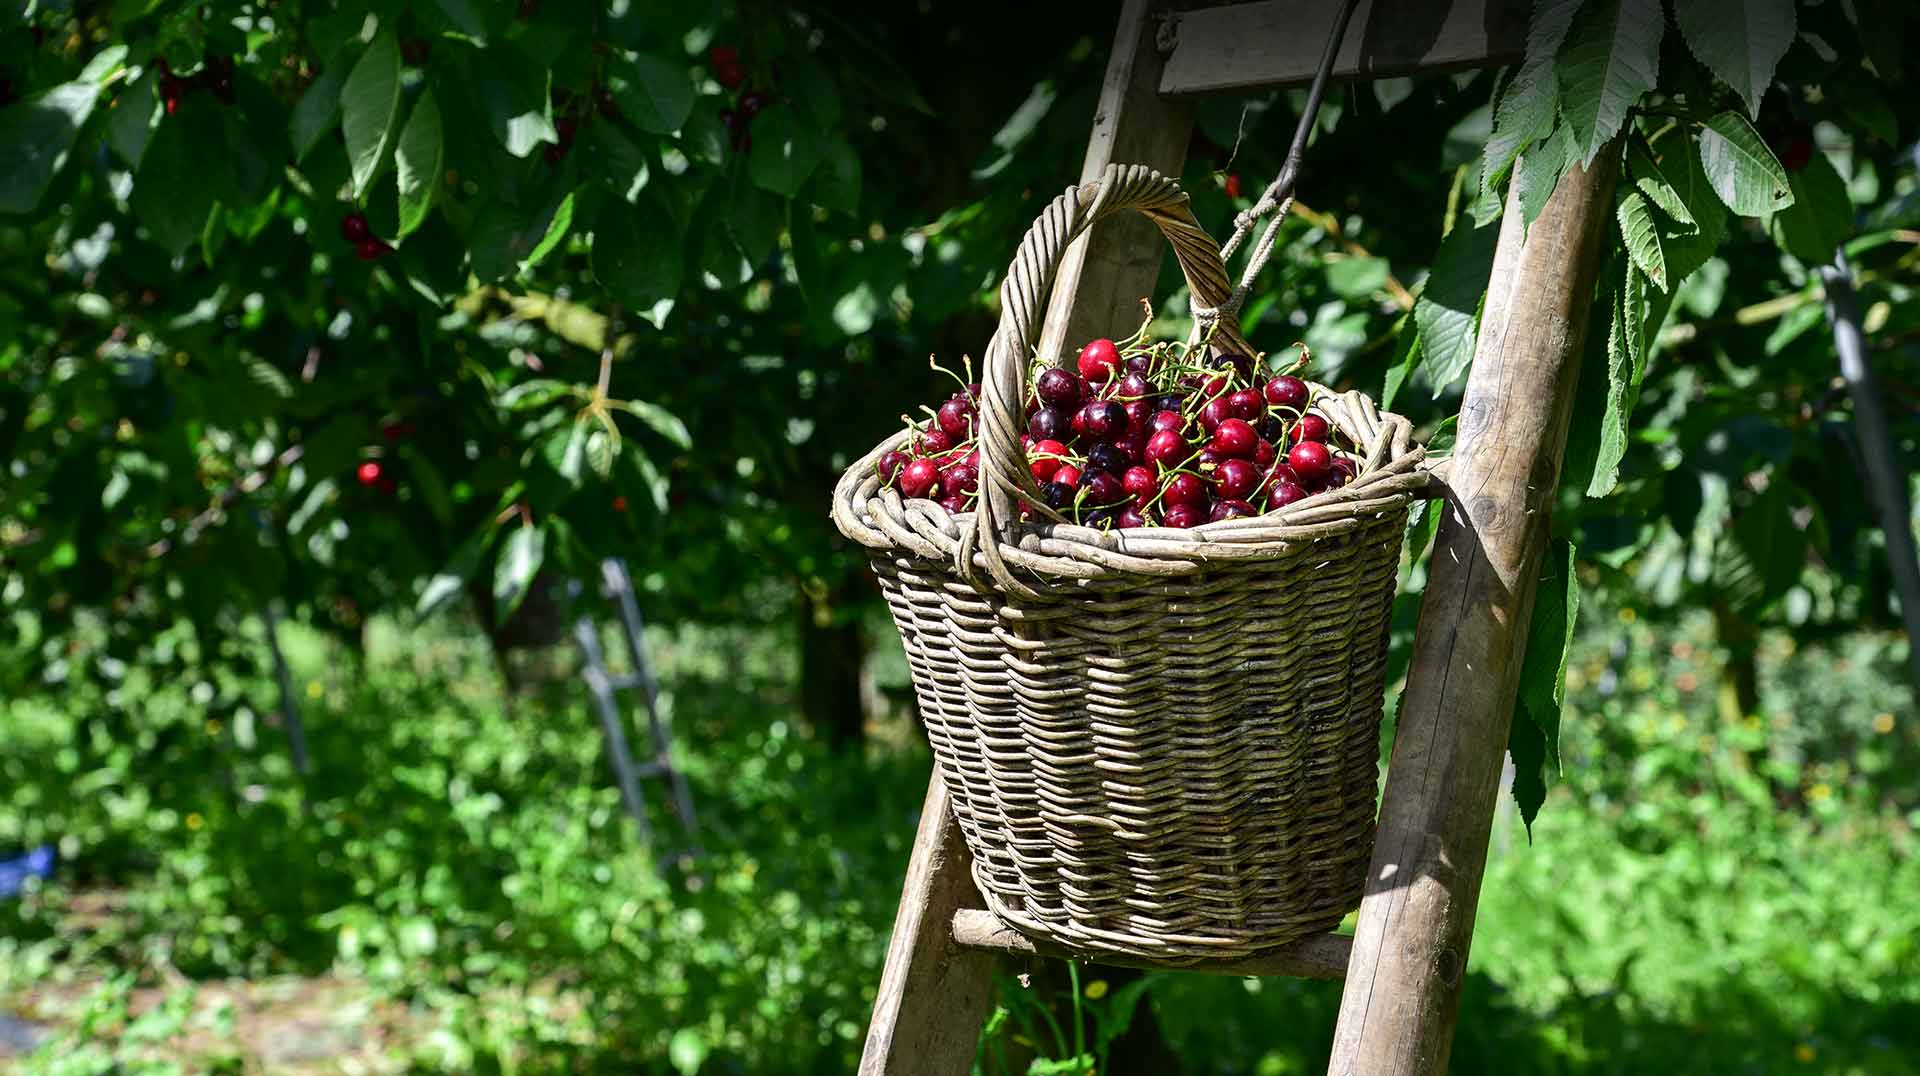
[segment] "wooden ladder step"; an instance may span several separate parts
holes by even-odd
[[[1175,970],[1242,977],[1278,976],[1335,980],[1344,977],[1353,940],[1349,935],[1329,934],[1310,937],[1259,957],[1206,960],[1180,966]],[[1048,942],[1038,942],[1003,922],[993,912],[981,909],[960,909],[954,914],[951,928],[954,941],[961,946],[1022,955],[1035,955],[1068,959],[1089,959],[1086,955]],[[1102,953],[1096,959],[1102,965],[1151,969],[1167,967],[1151,960]]]

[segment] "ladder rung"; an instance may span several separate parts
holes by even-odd
[[[1351,936],[1328,934],[1306,938],[1273,952],[1256,957],[1213,960],[1178,965],[1176,970],[1247,977],[1275,976],[1330,979],[1344,978],[1352,945]],[[951,931],[955,942],[963,946],[1014,953],[1080,959],[1086,956],[1047,942],[1038,943],[1002,921],[989,910],[961,909],[954,914]],[[1101,954],[1095,960],[1104,965],[1155,969],[1174,967],[1142,958]]]

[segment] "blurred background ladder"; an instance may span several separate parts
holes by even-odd
[[[672,764],[670,735],[660,716],[658,683],[646,658],[643,621],[624,560],[611,556],[600,563],[600,596],[612,602],[624,635],[631,671],[617,676],[610,672],[601,643],[600,623],[591,608],[581,608],[572,628],[583,658],[582,673],[603,732],[607,753],[627,810],[643,844],[653,847],[654,834],[639,782],[650,779],[664,779],[670,790],[672,808],[682,830],[682,845],[662,856],[685,866],[702,854],[691,793],[684,775]],[[637,690],[647,722],[653,753],[646,761],[636,761],[630,748],[624,715],[616,693]],[[579,597],[580,584],[574,583],[575,597]]]

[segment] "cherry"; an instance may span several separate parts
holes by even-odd
[[[1145,375],[1137,372],[1129,373],[1118,382],[1116,395],[1122,399],[1143,400],[1152,392],[1153,387]]]
[[[1251,457],[1260,441],[1252,426],[1241,418],[1228,418],[1219,423],[1212,435],[1210,447],[1223,457]]]
[[[1121,450],[1131,465],[1144,462],[1146,445],[1149,438],[1148,431],[1143,427],[1130,429],[1126,437],[1115,443]]]
[[[1074,497],[1074,487],[1066,482],[1056,481],[1042,483],[1041,488],[1046,504],[1056,510],[1064,510],[1072,505]]]
[[[925,430],[916,443],[917,450],[923,455],[933,455],[949,451],[954,445],[953,438],[942,429],[935,427]]]
[[[343,238],[349,243],[358,244],[372,235],[367,218],[360,212],[351,212],[342,217],[340,224],[340,231]]]
[[[1325,444],[1315,441],[1301,441],[1293,446],[1288,453],[1288,463],[1304,484],[1313,484],[1322,479],[1331,466],[1331,455]]]
[[[1216,375],[1205,380],[1200,389],[1201,395],[1206,399],[1211,400],[1228,392],[1231,387],[1231,380],[1226,375]]]
[[[1144,466],[1135,466],[1126,470],[1121,479],[1124,492],[1140,503],[1144,503],[1158,491],[1158,482],[1154,471]]]
[[[949,467],[942,477],[941,483],[944,490],[954,495],[976,492],[978,487],[978,473],[976,467],[965,462],[959,462]]]
[[[1257,442],[1252,459],[1256,465],[1264,469],[1271,467],[1277,458],[1277,450],[1271,442],[1263,439]]]
[[[1128,431],[1129,421],[1126,411],[1121,405],[1111,401],[1097,401],[1087,404],[1081,411],[1085,416],[1085,433],[1097,440],[1110,442],[1124,437]]]
[[[1146,424],[1146,428],[1153,432],[1172,431],[1182,430],[1186,424],[1186,419],[1176,410],[1160,410],[1153,413]]]
[[[1265,401],[1261,393],[1252,389],[1244,389],[1232,393],[1228,398],[1228,406],[1236,417],[1251,421],[1265,411]]]
[[[624,513],[628,510],[629,504],[627,498],[623,495],[616,495],[611,502],[611,506],[614,511],[620,513]]]
[[[1086,489],[1086,503],[1103,506],[1117,503],[1125,499],[1126,495],[1122,481],[1110,473],[1102,471],[1087,472],[1080,484]]]
[[[1308,386],[1301,379],[1288,375],[1282,375],[1269,380],[1264,388],[1264,395],[1267,402],[1274,407],[1287,408],[1296,411],[1303,411],[1307,405],[1309,396]]]
[[[1217,522],[1234,518],[1249,517],[1258,514],[1253,506],[1245,500],[1239,499],[1227,499],[1219,502],[1213,506],[1209,516],[1210,521]]]
[[[1152,357],[1145,355],[1137,355],[1126,359],[1125,366],[1129,373],[1138,374],[1143,376],[1151,376],[1153,364]]]
[[[377,461],[367,460],[357,466],[355,473],[356,479],[362,486],[371,487],[377,484],[383,475],[383,469]]]
[[[939,503],[947,511],[952,514],[961,514],[967,510],[967,500],[962,494],[952,494],[940,499]]]
[[[1090,342],[1081,351],[1077,359],[1077,367],[1080,375],[1090,383],[1099,384],[1110,380],[1122,366],[1118,349],[1113,340],[1102,338]]]
[[[932,459],[922,458],[910,462],[900,476],[900,489],[908,498],[935,498],[939,497],[940,475],[938,467]]]
[[[1185,437],[1176,430],[1164,429],[1153,434],[1147,441],[1143,455],[1145,462],[1157,465],[1163,469],[1175,467],[1181,464],[1191,452],[1191,447]]]
[[[1270,412],[1256,422],[1256,429],[1264,440],[1278,444],[1284,440],[1288,429],[1288,424],[1284,418],[1276,414]]]
[[[1332,462],[1333,472],[1338,478],[1337,485],[1345,485],[1356,479],[1358,472],[1357,463],[1352,459],[1345,456],[1339,456],[1334,458]]]
[[[731,90],[737,88],[745,81],[746,73],[744,66],[738,63],[716,63],[714,67],[714,74],[717,81],[725,88]]]
[[[1273,465],[1268,472],[1270,482],[1277,482],[1284,481],[1298,484],[1300,478],[1290,465],[1284,462],[1280,462]]]
[[[1162,499],[1168,506],[1200,506],[1205,504],[1209,495],[1204,482],[1197,476],[1180,472],[1167,481]]]
[[[1081,408],[1074,411],[1069,421],[1069,427],[1074,437],[1087,437],[1087,413],[1085,408]]]
[[[968,433],[972,426],[973,410],[972,405],[963,398],[955,397],[942,404],[935,415],[940,428],[954,439],[960,439]]]
[[[1056,407],[1044,407],[1034,412],[1028,422],[1028,433],[1036,439],[1057,439],[1070,433],[1070,416],[1063,410]]]
[[[1210,447],[1200,449],[1194,460],[1196,467],[1206,473],[1211,473],[1212,469],[1216,466],[1225,458]]]
[[[388,244],[376,237],[368,236],[355,243],[355,252],[360,260],[368,262],[374,261],[390,252],[392,248]]]
[[[1277,480],[1267,486],[1267,500],[1270,508],[1280,508],[1308,497],[1307,491],[1296,482],[1289,480]]]
[[[1200,505],[1180,504],[1168,506],[1162,514],[1163,523],[1166,527],[1186,529],[1198,526],[1207,521],[1205,510]]]
[[[1171,412],[1177,415],[1183,412],[1186,402],[1186,397],[1176,393],[1169,393],[1159,397],[1152,403],[1158,412]]]
[[[1124,529],[1140,528],[1151,525],[1141,510],[1133,506],[1124,507],[1113,519],[1117,528]]]
[[[1036,481],[1044,483],[1055,478],[1058,471],[1062,468],[1067,449],[1060,441],[1052,439],[1040,439],[1032,445],[1029,453],[1030,465],[1030,472]]]
[[[1244,459],[1227,459],[1220,463],[1213,474],[1218,495],[1225,500],[1243,500],[1257,489],[1261,480],[1260,472],[1254,465]]]
[[[1238,379],[1245,381],[1251,378],[1254,366],[1253,359],[1247,355],[1231,352],[1223,352],[1211,357],[1207,362],[1207,366],[1218,369],[1230,369]]]
[[[1040,374],[1036,384],[1037,395],[1043,402],[1070,409],[1080,404],[1085,396],[1086,385],[1082,378],[1074,372],[1058,368],[1050,368]]]
[[[1143,399],[1134,399],[1122,405],[1128,419],[1128,427],[1130,434],[1148,430],[1148,425],[1153,415],[1151,404]]]
[[[1127,469],[1128,465],[1124,452],[1114,444],[1107,443],[1093,445],[1088,451],[1086,469],[1090,472],[1103,472],[1111,474],[1118,474]]]
[[[393,496],[397,491],[397,482],[391,475],[381,477],[379,481],[377,488],[380,493],[385,496]]]
[[[909,458],[905,452],[893,450],[882,455],[876,463],[876,472],[883,486],[891,486],[909,463]]]
[[[1224,183],[1224,189],[1227,196],[1231,199],[1239,199],[1241,187],[1240,176],[1236,173],[1231,173],[1226,176]]]
[[[772,99],[768,94],[755,90],[750,90],[739,98],[739,109],[743,116],[750,119],[759,113]]]
[[[1296,442],[1315,442],[1326,443],[1330,434],[1330,426],[1326,419],[1316,414],[1309,413],[1302,416],[1294,427],[1292,439]]]
[[[1055,472],[1053,477],[1056,482],[1072,487],[1080,486],[1083,476],[1083,471],[1077,466],[1070,463],[1063,463]]]
[[[1216,397],[1203,406],[1198,416],[1202,429],[1211,434],[1223,421],[1234,417],[1228,401],[1222,397]]]

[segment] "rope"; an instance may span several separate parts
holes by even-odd
[[[1293,203],[1293,194],[1307,139],[1315,124],[1332,68],[1358,0],[1344,0],[1336,18],[1281,170],[1254,205],[1236,215],[1234,232],[1221,248],[1222,261],[1230,260],[1259,220],[1278,210],[1256,243],[1240,279],[1225,299],[1217,305],[1204,305],[1197,296],[1190,296],[1190,310],[1196,322],[1194,338],[1199,340],[1203,326],[1218,324],[1222,319],[1236,318],[1258,277],[1271,257],[1280,230]]]

